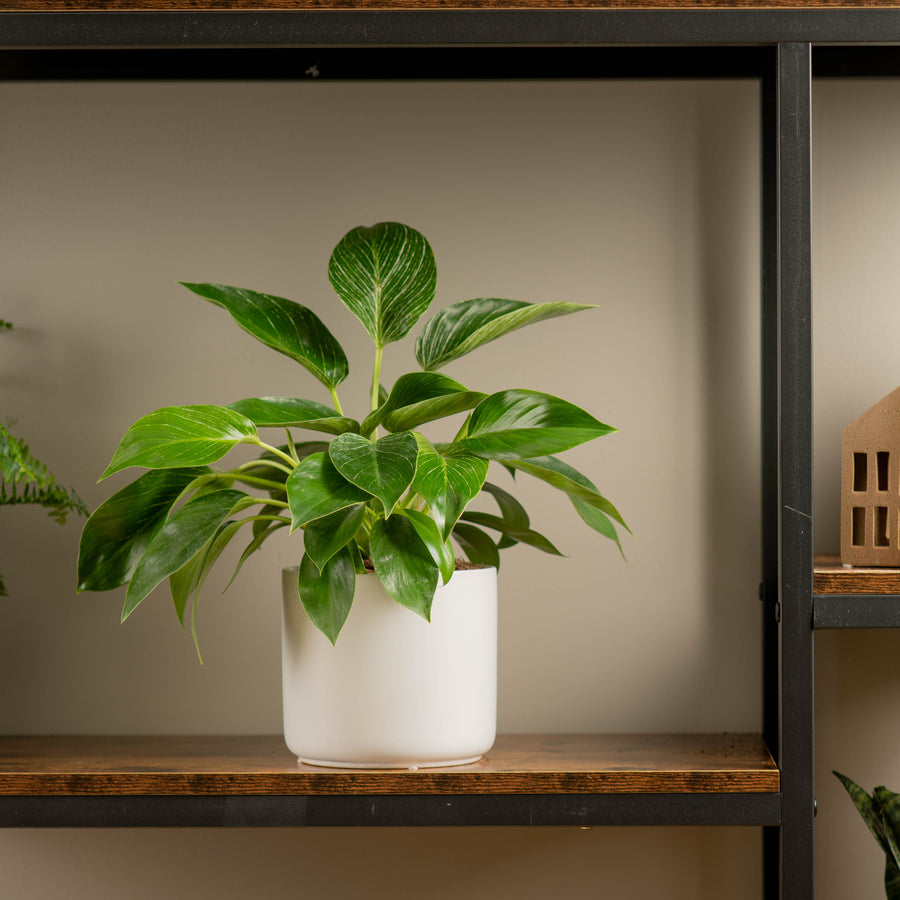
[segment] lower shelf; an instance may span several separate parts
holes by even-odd
[[[456,768],[409,770],[337,770],[298,765],[278,737],[0,737],[0,826],[47,826],[308,825],[527,825],[702,824],[777,825],[780,821],[780,774],[761,738],[755,735],[504,735],[481,763]]]
[[[900,628],[900,568],[842,567],[838,555],[822,555],[815,558],[814,578],[813,627],[817,629],[852,628]]]

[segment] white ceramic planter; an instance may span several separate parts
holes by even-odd
[[[431,623],[393,601],[374,574],[358,577],[352,610],[334,646],[310,623],[299,600],[296,568],[283,571],[283,686],[284,732],[287,746],[302,762],[318,765],[364,768],[410,768],[473,763],[491,748],[496,736],[497,639],[497,574],[495,569],[457,570],[447,585],[439,585],[433,604]]]

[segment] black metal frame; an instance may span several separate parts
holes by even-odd
[[[303,78],[313,62],[322,78],[468,78],[735,77],[760,79],[762,127],[762,197],[763,567],[760,592],[764,621],[764,734],[781,768],[781,795],[690,795],[402,797],[259,797],[1,798],[0,825],[100,825],[575,824],[750,824],[764,826],[766,897],[809,900],[813,897],[813,770],[812,419],[810,209],[810,77],[900,76],[900,48],[880,45],[900,42],[900,10],[560,10],[488,10],[133,13],[0,13],[0,79],[187,78]],[[845,622],[845,597],[816,602],[816,627],[900,625],[874,600],[863,618]],[[466,48],[461,70],[458,47]]]

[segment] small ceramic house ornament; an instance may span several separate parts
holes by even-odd
[[[841,560],[844,565],[900,567],[900,451],[900,388],[896,388],[844,428],[842,439],[842,457]]]

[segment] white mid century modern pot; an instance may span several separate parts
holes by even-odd
[[[391,599],[374,573],[358,577],[352,609],[335,645],[313,626],[299,602],[296,568],[283,570],[283,687],[284,733],[288,748],[304,763],[355,768],[411,768],[465,764],[478,760],[493,744],[496,734],[497,644],[497,571],[491,568],[456,571],[448,583],[437,588],[430,623]]]

